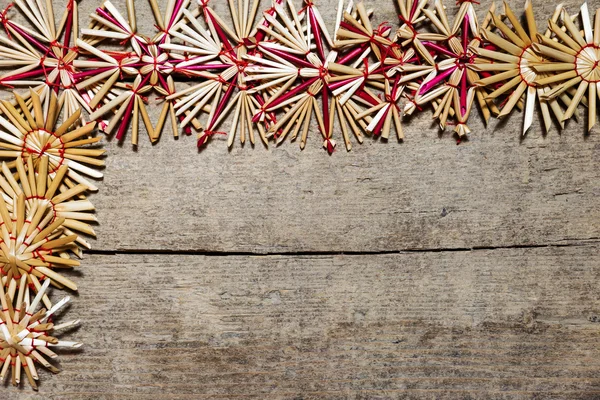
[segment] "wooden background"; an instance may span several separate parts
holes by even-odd
[[[399,398],[452,399],[513,398],[600,399],[600,256],[600,139],[598,131],[584,137],[584,123],[570,122],[562,133],[554,130],[542,136],[539,119],[525,140],[520,139],[521,113],[486,128],[475,111],[470,140],[457,146],[449,133],[439,134],[427,111],[405,124],[406,142],[368,140],[348,154],[341,146],[331,157],[322,150],[318,132],[314,129],[303,153],[295,142],[269,148],[238,145],[228,152],[224,138],[216,138],[199,154],[192,136],[175,141],[167,132],[154,148],[143,139],[138,150],[109,140],[106,176],[93,198],[100,222],[97,241],[74,277],[81,290],[64,318],[82,318],[82,327],[65,336],[86,343],[82,351],[60,355],[61,375],[42,374],[40,393],[9,387],[0,397],[24,399],[395,399]],[[397,21],[393,0],[369,0],[377,22]],[[138,0],[139,25],[152,34],[152,19],[145,1]],[[540,24],[552,14],[553,3],[533,2]],[[325,18],[333,26],[336,0],[319,0]],[[82,26],[99,0],[80,1]],[[226,1],[213,0],[217,9],[226,13]],[[579,2],[567,1],[566,6],[575,14]],[[490,2],[484,1],[479,8],[482,17]],[[519,10],[520,2],[509,2]]]

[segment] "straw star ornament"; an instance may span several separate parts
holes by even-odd
[[[78,84],[79,89],[88,89],[91,98],[90,105],[95,109],[90,118],[96,120],[108,115],[108,121],[101,124],[101,128],[108,134],[116,133],[117,140],[123,140],[129,126],[132,128],[132,145],[138,144],[140,118],[143,122],[151,142],[157,142],[169,115],[174,136],[179,137],[179,121],[175,114],[175,102],[171,96],[177,91],[175,79],[181,76],[196,76],[198,72],[188,66],[204,61],[203,57],[173,54],[168,50],[171,39],[170,32],[184,20],[184,13],[191,0],[169,0],[164,14],[162,14],[156,0],[149,0],[158,31],[152,38],[138,33],[137,21],[134,1],[128,0],[126,4],[127,8],[127,18],[108,0],[92,16],[96,27],[81,30],[84,36],[95,41],[94,45],[87,44],[81,40],[77,43],[93,57],[86,63],[91,71],[79,77],[86,79]],[[154,126],[150,120],[146,105],[149,101],[148,96],[155,92],[164,102],[158,121]],[[106,40],[119,41],[121,45],[129,44],[133,51],[106,52],[98,49],[98,45]],[[200,123],[191,117],[195,129],[200,129]],[[122,77],[130,78],[124,82],[118,82]],[[98,75],[89,77],[95,71]]]
[[[475,83],[478,79],[478,74],[473,70],[474,58],[472,48],[480,46],[479,26],[472,1],[463,1],[451,26],[441,0],[436,0],[433,9],[422,10],[439,32],[437,40],[424,42],[423,46],[438,57],[436,68],[422,83],[417,92],[415,98],[416,103],[420,105],[432,103],[435,109],[434,118],[438,120],[441,129],[445,130],[449,117],[453,114],[456,120],[455,132],[460,138],[471,132],[467,125],[475,97],[476,88]]]
[[[78,6],[76,0],[68,0],[58,26],[55,21],[55,13],[52,1],[17,1],[10,4],[0,15],[0,23],[4,28],[6,35],[0,35],[0,67],[7,71],[0,75],[0,85],[10,89],[31,88],[43,98],[48,96],[49,91],[54,91],[57,95],[67,118],[82,108],[88,112],[92,112],[85,99],[76,87],[76,76],[80,59],[80,51],[75,45],[78,39]],[[18,23],[11,18],[14,13],[20,13],[29,24]],[[29,90],[22,94],[25,100],[29,100]],[[85,123],[85,116],[81,114],[81,123]]]
[[[60,324],[53,324],[53,317],[70,301],[70,297],[65,297],[49,309],[43,308],[37,309],[48,289],[49,281],[44,283],[32,299],[27,279],[24,275],[19,280],[11,280],[7,290],[0,284],[0,301],[3,310],[0,314],[0,382],[5,382],[8,377],[14,386],[20,386],[23,373],[33,390],[38,390],[39,375],[35,364],[40,364],[53,373],[58,373],[59,369],[50,363],[47,359],[55,359],[59,356],[53,350],[61,348],[75,349],[81,347],[82,343],[60,340],[54,336],[56,332],[74,327],[79,324],[79,319]]]
[[[564,113],[563,109],[556,99],[547,99],[545,95],[552,88],[538,85],[539,75],[547,76],[547,73],[538,73],[538,68],[547,61],[536,51],[534,46],[540,39],[531,2],[526,0],[525,13],[527,29],[522,26],[518,18],[505,2],[504,7],[508,24],[504,22],[502,17],[492,12],[493,24],[498,32],[487,30],[482,30],[483,38],[496,46],[497,50],[473,47],[472,51],[482,58],[482,62],[477,64],[474,69],[481,72],[491,72],[495,74],[480,80],[476,83],[480,86],[500,85],[486,97],[493,100],[506,96],[506,100],[502,102],[499,118],[509,115],[524,97],[524,107],[525,111],[523,127],[523,136],[532,127],[536,101],[540,106],[545,127],[548,132],[552,125],[551,111],[560,123],[561,128],[564,127]],[[560,4],[551,20],[556,21],[560,13]],[[562,101],[570,104],[570,100],[565,96]]]
[[[600,8],[596,10],[595,17],[592,22],[586,2],[580,7],[580,16],[583,28],[583,35],[576,26],[569,15],[563,8],[562,13],[563,28],[550,19],[549,27],[555,37],[550,38],[546,36],[538,35],[540,42],[533,45],[535,50],[549,60],[547,63],[534,67],[538,73],[559,72],[549,76],[537,78],[536,84],[541,85],[556,84],[555,88],[544,93],[541,97],[545,99],[553,99],[572,88],[577,88],[561,122],[571,118],[587,93],[588,109],[588,131],[590,131],[596,123],[597,107],[597,96],[600,96]]]
[[[80,266],[80,262],[71,258],[69,253],[79,253],[76,243],[77,235],[67,230],[65,215],[58,217],[60,205],[67,205],[66,201],[83,192],[86,188],[79,186],[61,193],[59,189],[62,177],[49,181],[50,185],[44,189],[43,169],[40,178],[33,179],[32,183],[40,190],[40,196],[31,194],[32,187],[27,183],[33,175],[24,173],[24,164],[19,166],[20,176],[27,175],[27,179],[23,180],[23,191],[4,163],[2,167],[4,177],[0,177],[0,185],[3,191],[0,201],[0,217],[2,221],[0,243],[0,273],[9,283],[11,279],[19,279],[24,276],[39,290],[39,282],[49,280],[58,288],[66,287],[72,290],[77,290],[77,285],[56,270]],[[44,296],[43,301],[47,306],[51,306],[50,300]],[[43,168],[48,168],[46,159]],[[60,174],[66,173],[64,168]],[[31,159],[27,160],[31,166]]]
[[[292,139],[296,139],[296,134],[301,130],[300,148],[304,148],[306,144],[311,120],[314,115],[324,141],[323,146],[331,154],[336,146],[333,136],[334,113],[336,108],[335,103],[330,101],[332,96],[328,86],[328,64],[336,59],[338,53],[330,50],[334,48],[333,42],[319,11],[312,1],[305,1],[305,7],[298,12],[292,2],[287,0],[287,10],[275,3],[275,15],[264,14],[269,26],[262,25],[258,27],[273,41],[264,41],[257,44],[260,55],[246,58],[254,64],[246,68],[250,81],[258,80],[264,82],[253,90],[271,90],[267,99],[261,107],[257,116],[260,121],[264,121],[269,112],[280,112],[285,110],[285,115],[269,128],[268,135],[274,137],[278,145],[283,142],[291,130],[295,127]],[[321,104],[317,100],[320,96]]]
[[[248,77],[249,58],[256,54],[256,47],[264,40],[265,34],[259,27],[270,25],[266,18],[275,12],[275,7],[265,11],[263,19],[259,18],[260,0],[246,1],[237,4],[230,0],[229,5],[233,21],[233,29],[210,6],[209,0],[202,0],[193,12],[184,11],[185,16],[190,25],[180,24],[171,31],[172,35],[183,42],[162,46],[178,53],[197,54],[199,58],[192,66],[188,61],[184,64],[197,71],[200,83],[172,94],[167,99],[178,99],[177,116],[187,111],[188,115],[180,124],[185,127],[193,118],[207,113],[206,123],[198,139],[198,147],[202,146],[215,134],[224,133],[217,130],[226,117],[233,111],[234,115],[233,122],[228,135],[228,147],[232,146],[238,129],[240,142],[244,144],[248,138],[254,146],[257,132],[264,144],[268,145],[266,129],[275,120],[274,113],[268,113],[265,119],[260,121],[255,116],[264,103],[264,98]],[[279,0],[273,4],[282,3]]]
[[[89,223],[94,223],[98,221],[92,213],[95,209],[91,201],[82,197],[89,188],[82,184],[74,185],[67,179],[68,166],[63,165],[51,176],[49,172],[49,157],[45,155],[37,160],[38,164],[36,167],[33,156],[29,156],[25,159],[21,158],[16,158],[16,174],[12,173],[6,163],[2,163],[2,172],[7,178],[0,177],[0,187],[7,203],[8,212],[12,212],[15,206],[14,199],[18,199],[21,194],[25,194],[25,201],[27,212],[34,210],[46,214],[51,223],[58,219],[62,219],[63,236],[77,235],[75,242],[86,249],[92,247],[80,234],[95,237],[95,231]],[[70,245],[69,249],[81,257],[81,250]]]
[[[79,126],[82,109],[78,109],[61,123],[58,122],[63,108],[54,92],[50,91],[46,101],[42,101],[35,91],[30,90],[30,109],[22,97],[15,92],[16,106],[8,101],[0,101],[0,108],[8,119],[0,116],[0,159],[7,160],[9,167],[14,168],[16,158],[32,156],[34,168],[37,168],[43,155],[49,158],[48,172],[52,177],[63,164],[68,167],[67,175],[72,181],[85,185],[89,190],[96,191],[97,187],[87,178],[101,179],[103,175],[98,169],[104,165],[103,156],[106,150],[90,147],[100,142],[101,136],[91,136],[96,126],[95,121]]]

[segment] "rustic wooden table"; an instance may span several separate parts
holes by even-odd
[[[108,142],[106,176],[94,198],[100,223],[97,240],[74,277],[81,289],[66,316],[82,319],[82,327],[66,336],[86,343],[82,351],[61,355],[61,374],[42,373],[41,390],[6,388],[0,398],[39,399],[195,399],[209,398],[302,399],[491,398],[600,398],[600,256],[600,133],[584,136],[584,124],[571,121],[565,130],[542,134],[538,117],[527,138],[520,140],[521,113],[486,128],[475,112],[470,140],[457,146],[449,133],[439,134],[427,111],[405,124],[406,142],[368,140],[348,154],[341,146],[333,156],[326,155],[314,130],[304,153],[292,142],[272,149],[236,145],[229,152],[223,138],[217,138],[199,154],[191,136],[175,141],[167,132],[154,148],[144,140],[135,152],[128,143]],[[378,22],[397,21],[393,0],[369,0]],[[153,22],[146,2],[138,0],[139,24],[151,34]],[[551,14],[555,4],[535,1],[534,7],[540,24]],[[333,24],[336,0],[319,0],[325,19]],[[81,25],[99,1],[81,0]],[[217,9],[226,13],[226,1],[213,0]],[[580,2],[567,0],[566,5],[575,14]],[[490,2],[485,0],[479,8],[482,17]],[[509,2],[520,10],[520,1]]]

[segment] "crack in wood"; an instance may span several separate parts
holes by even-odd
[[[497,246],[481,246],[458,248],[436,248],[388,250],[380,251],[301,251],[279,252],[225,251],[191,250],[138,249],[100,250],[88,250],[85,254],[96,255],[191,255],[213,257],[245,257],[258,256],[273,257],[282,256],[291,257],[296,256],[301,257],[320,256],[324,257],[331,256],[369,256],[420,253],[466,252],[483,251],[490,251],[514,249],[528,249],[551,248],[574,247],[588,246],[596,244],[600,244],[600,238],[594,237],[592,238],[576,239],[569,243],[527,244],[519,245]]]

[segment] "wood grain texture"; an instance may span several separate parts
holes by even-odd
[[[316,127],[312,130],[306,151],[301,152],[297,143],[289,143],[267,150],[261,145],[241,147],[238,141],[229,153],[225,137],[216,136],[199,155],[192,136],[175,141],[166,130],[160,143],[153,147],[144,139],[135,153],[127,140],[120,146],[114,141],[108,144],[106,176],[93,200],[97,206],[99,220],[97,250],[146,250],[150,249],[221,252],[284,253],[320,251],[391,251],[403,249],[463,248],[572,243],[600,237],[600,167],[600,136],[595,132],[584,138],[585,124],[570,121],[562,135],[556,129],[543,136],[539,119],[525,139],[520,138],[522,115],[517,112],[501,123],[494,121],[486,128],[476,110],[469,124],[473,130],[470,140],[457,146],[450,132],[440,135],[428,109],[405,124],[406,141],[400,144],[395,139],[385,143],[367,139],[365,145],[356,145],[351,153],[340,147],[332,157],[326,154]],[[376,11],[374,21],[397,21],[393,0],[368,1]],[[336,0],[320,0],[326,20],[333,24]],[[555,4],[536,2],[535,8],[541,25]],[[227,2],[216,2],[216,7],[226,16]],[[564,4],[574,13],[579,2],[571,1]],[[484,1],[479,8],[482,17],[490,4]],[[150,18],[139,18],[148,32]],[[140,13],[144,13],[145,2],[138,1]],[[516,10],[521,9],[519,2],[509,2]]]
[[[39,394],[23,391],[20,399],[202,399],[206,398],[297,399],[496,398],[526,399],[535,398],[598,398],[600,392],[598,331],[600,311],[598,244],[575,246],[520,249],[410,253],[374,256],[293,257],[285,256],[247,257],[233,256],[215,257],[171,255],[90,256],[82,270],[81,293],[67,315],[82,317],[84,327],[71,335],[86,343],[84,351],[61,357],[64,372],[54,377],[44,374]]]
[[[241,147],[238,142],[228,152],[225,139],[217,137],[199,154],[193,136],[174,141],[167,132],[154,148],[142,139],[136,152],[126,143],[108,142],[107,168],[98,194],[92,196],[100,222],[93,248],[103,254],[87,255],[75,279],[81,290],[63,319],[82,318],[83,327],[65,336],[86,343],[82,351],[60,356],[63,372],[55,377],[43,372],[39,393],[11,388],[0,393],[1,399],[149,399],[600,399],[600,291],[597,284],[600,277],[600,139],[597,131],[584,138],[585,124],[572,121],[561,135],[555,130],[542,136],[539,119],[525,139],[520,140],[521,113],[486,128],[474,113],[470,140],[457,146],[449,133],[439,134],[427,110],[405,124],[405,143],[370,141],[348,153],[341,148],[330,158],[323,150],[315,128],[303,153],[294,142],[273,149]],[[398,21],[392,0],[370,0],[377,22]],[[154,32],[147,2],[137,0],[140,30]],[[540,26],[555,7],[551,2],[533,2]],[[318,0],[325,19],[333,26],[335,0]],[[79,1],[82,26],[99,0]],[[224,0],[210,2],[224,15],[228,5]],[[575,14],[580,2],[569,0],[564,4]],[[482,1],[480,16],[490,3]],[[508,1],[517,11],[521,2]]]
[[[94,249],[111,250],[153,249],[232,252],[280,253],[309,251],[383,251],[407,249],[463,248],[572,243],[600,237],[600,167],[600,141],[597,134],[585,141],[577,128],[560,137],[554,132],[544,139],[533,133],[521,145],[513,124],[497,131],[478,129],[469,142],[456,146],[451,138],[438,139],[425,119],[410,125],[408,143],[369,143],[348,154],[339,151],[330,158],[314,144],[304,152],[289,144],[268,152],[262,149],[235,149],[228,155],[225,143],[213,143],[199,155],[191,140],[185,139],[175,143],[168,137],[155,149],[141,149],[137,154],[110,144],[106,175],[99,194],[93,197],[101,223],[96,230],[101,240],[94,244]]]

